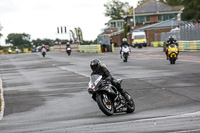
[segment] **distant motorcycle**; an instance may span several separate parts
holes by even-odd
[[[101,75],[96,74],[96,75],[91,75],[88,89],[88,93],[93,95],[92,96],[93,100],[96,101],[100,109],[105,115],[109,116],[113,115],[113,113],[123,112],[132,113],[135,109],[135,105],[133,100],[130,95],[126,92],[126,94],[129,98],[130,103],[128,103],[125,99],[120,93],[117,89],[118,88],[114,87],[111,83],[108,83],[103,80]],[[119,80],[118,81],[121,85],[122,80]]]
[[[178,52],[178,48],[175,44],[171,44],[170,46],[169,44],[168,51],[168,55],[170,63],[171,64],[175,64],[175,62],[177,58]]]
[[[44,58],[46,54],[46,49],[44,48],[42,48],[41,53]]]
[[[71,53],[71,47],[67,47],[66,49],[66,53],[67,53],[69,57]]]
[[[121,56],[124,62],[127,62],[128,60],[128,56],[129,56],[131,51],[130,47],[129,47],[125,45],[125,46],[122,47],[121,52]]]

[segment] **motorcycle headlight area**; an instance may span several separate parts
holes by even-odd
[[[176,48],[175,50],[171,50],[170,48],[170,52],[175,52],[173,53],[177,52]]]

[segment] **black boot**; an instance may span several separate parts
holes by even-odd
[[[128,96],[129,95],[126,95],[125,91],[122,91],[121,93],[122,95],[129,104],[131,104],[131,102]]]

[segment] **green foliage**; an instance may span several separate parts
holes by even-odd
[[[166,3],[171,6],[176,6],[183,5],[183,0],[160,0]]]
[[[181,15],[181,19],[185,21],[192,21],[199,20],[200,18],[200,4],[199,0],[185,0],[183,1],[184,7],[183,14]]]
[[[127,34],[130,30],[130,25],[125,25],[124,28],[124,38],[127,38]]]
[[[7,38],[9,39],[6,39],[6,43],[9,43],[14,45],[12,46],[17,46],[24,45],[24,47],[28,47],[27,48],[31,46],[29,39],[30,41],[30,35],[29,34],[21,33],[23,34],[19,33],[12,33],[8,35]]]
[[[111,17],[113,19],[120,19],[122,18],[122,14],[126,14],[125,13],[130,11],[131,8],[128,2],[124,2],[124,3],[118,0],[114,0],[110,1],[105,4],[104,5],[105,9],[106,8],[105,16]]]
[[[0,38],[3,36],[3,35],[4,34],[0,33]],[[1,30],[3,28],[0,24],[0,32]]]
[[[183,5],[183,0],[160,0],[158,1],[163,2],[171,6],[174,6]],[[139,0],[138,3],[138,5],[140,5],[146,1],[148,0]]]
[[[20,44],[19,49],[21,49],[21,52],[24,52],[24,47],[25,46],[21,45]]]
[[[0,39],[3,35],[2,32],[1,34],[0,32]]]
[[[148,0],[139,0],[138,2],[138,6],[145,2],[146,1]]]
[[[55,45],[53,44],[53,40],[49,39],[42,39],[44,40],[37,38],[39,39],[33,40],[32,39],[32,44],[36,46],[37,48],[37,46],[41,46],[42,44],[51,46]]]

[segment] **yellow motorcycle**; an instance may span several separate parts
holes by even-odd
[[[178,52],[178,48],[175,44],[171,44],[170,46],[169,44],[168,51],[168,55],[170,63],[171,64],[175,64],[175,62],[177,58]]]

